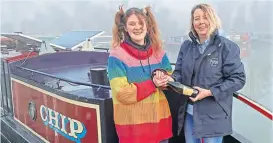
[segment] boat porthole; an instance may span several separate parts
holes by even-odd
[[[36,102],[32,101],[30,102],[29,103],[28,110],[29,116],[31,119],[31,120],[35,121],[37,117],[37,113],[35,103]]]

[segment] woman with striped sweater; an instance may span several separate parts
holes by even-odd
[[[172,70],[170,63],[164,51],[163,51],[161,42],[159,38],[159,31],[153,15],[149,7],[143,9],[133,8],[128,9],[125,13],[121,6],[115,17],[115,23],[113,29],[113,36],[112,47],[108,61],[108,70],[113,102],[114,116],[115,127],[119,138],[119,143],[166,143],[172,136],[172,121],[169,106],[166,98],[162,90],[166,84],[169,76],[165,76],[162,72],[170,74]]]

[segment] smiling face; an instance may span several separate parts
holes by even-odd
[[[209,27],[210,29],[210,24],[207,16],[204,12],[204,11],[198,8],[198,9],[195,10],[193,14],[193,26],[195,31],[198,35],[199,38],[206,37],[208,37]]]
[[[126,24],[126,29],[125,29],[128,33],[132,41],[140,45],[144,45],[144,40],[147,33],[147,29],[146,24],[144,17],[140,16],[138,17],[137,15],[133,14],[132,15],[128,17]]]

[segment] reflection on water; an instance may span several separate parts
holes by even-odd
[[[268,42],[260,42],[257,41],[253,42],[249,45],[239,45],[241,49],[242,48],[246,51],[241,51],[242,58],[242,62],[244,63],[246,74],[246,83],[243,89],[239,91],[239,92],[260,104],[271,111],[272,111],[272,105],[270,104],[273,100],[273,59],[272,54],[273,50],[273,44]],[[175,64],[181,44],[168,44],[170,45],[165,45],[165,49],[171,62]]]

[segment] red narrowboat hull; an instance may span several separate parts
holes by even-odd
[[[14,106],[14,118],[33,133],[46,142],[63,143],[75,142],[80,143],[101,143],[100,109],[99,105],[81,102],[65,98],[40,88],[31,85],[22,81],[12,78],[11,80],[13,100]],[[34,107],[29,108],[30,102],[34,103]],[[29,112],[31,110],[35,112],[31,112],[36,115],[31,116]]]

